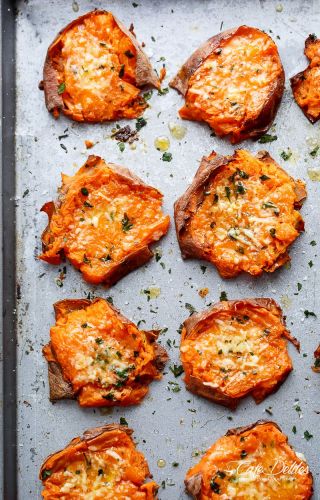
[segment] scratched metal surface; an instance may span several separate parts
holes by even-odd
[[[117,421],[123,415],[134,430],[139,449],[145,453],[155,480],[162,485],[158,494],[161,500],[185,499],[183,479],[188,468],[199,459],[193,456],[196,450],[203,451],[229,428],[271,417],[265,410],[270,408],[273,418],[288,435],[291,443],[306,456],[315,479],[315,498],[320,498],[319,461],[320,377],[311,371],[313,352],[319,341],[317,318],[304,318],[304,309],[320,313],[318,276],[319,272],[319,183],[309,180],[308,168],[318,168],[320,156],[313,159],[309,153],[320,140],[319,124],[312,126],[294,103],[287,79],[306,66],[303,50],[305,37],[319,28],[320,5],[318,1],[282,1],[281,6],[276,1],[147,1],[137,0],[138,8],[128,1],[52,0],[27,0],[18,2],[17,29],[17,152],[18,281],[20,288],[18,314],[19,466],[19,500],[40,498],[41,485],[37,478],[40,464],[47,455],[61,448],[73,437],[90,427]],[[201,157],[214,149],[221,153],[232,153],[233,147],[225,141],[211,137],[207,125],[184,121],[188,133],[180,143],[171,137],[167,126],[170,121],[179,122],[177,112],[183,100],[173,89],[163,96],[153,95],[145,115],[148,125],[142,129],[136,151],[127,147],[121,154],[116,142],[108,138],[113,124],[93,125],[75,124],[63,117],[56,121],[46,111],[42,94],[37,88],[47,47],[61,27],[77,16],[96,7],[110,9],[128,26],[133,21],[139,42],[144,41],[154,67],[161,68],[160,58],[164,56],[168,74],[164,87],[188,55],[202,42],[220,30],[245,23],[270,32],[278,44],[287,77],[285,94],[273,128],[279,139],[265,147],[292,175],[307,182],[308,198],[302,211],[306,224],[306,231],[291,248],[292,266],[258,279],[242,276],[230,281],[221,280],[213,266],[193,260],[182,263],[173,227],[159,245],[164,255],[158,263],[154,260],[125,278],[109,290],[90,286],[67,264],[67,274],[61,289],[55,284],[60,268],[36,261],[40,248],[40,235],[46,224],[46,217],[38,211],[43,203],[55,198],[61,172],[72,174],[83,164],[88,154],[84,147],[84,139],[90,139],[97,143],[90,152],[126,166],[164,193],[164,210],[172,216],[174,200],[182,193],[194,175]],[[247,398],[235,413],[186,392],[181,378],[175,380],[167,368],[163,381],[152,383],[150,393],[140,406],[106,412],[90,409],[80,409],[75,402],[63,402],[53,405],[48,400],[47,367],[40,350],[48,340],[50,326],[53,322],[53,302],[67,297],[82,298],[90,292],[103,297],[112,296],[115,305],[134,321],[144,319],[146,327],[169,328],[160,341],[175,340],[176,346],[169,348],[170,364],[179,363],[179,325],[189,314],[184,303],[190,303],[199,311],[218,299],[222,290],[231,298],[270,296],[282,304],[290,330],[301,342],[301,354],[289,346],[295,369],[279,391],[258,406]],[[160,135],[169,136],[173,161],[165,163],[154,146],[154,139]],[[162,289],[159,297],[150,301],[139,291],[153,286]],[[279,154],[289,146],[293,152],[291,159],[284,163]],[[179,383],[182,391],[175,393],[168,390],[170,380]],[[247,142],[242,145],[254,152],[262,148],[258,143]],[[205,300],[199,297],[198,290],[207,286],[210,291]],[[315,436],[308,441],[303,438],[305,429]],[[164,469],[156,466],[159,459],[167,461]],[[295,402],[302,408],[300,413],[294,409]],[[297,292],[297,281],[303,285],[301,291]],[[66,128],[68,136],[59,141]],[[204,274],[199,265],[208,267]],[[309,245],[312,240],[318,241],[316,246]],[[291,431],[294,424],[297,429],[296,435]],[[311,269],[308,264],[312,259],[314,265]]]

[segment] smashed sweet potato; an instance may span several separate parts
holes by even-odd
[[[170,219],[161,212],[162,194],[154,188],[143,183],[143,181],[126,169],[117,165],[105,163],[100,157],[90,156],[84,166],[73,176],[62,175],[62,185],[58,201],[46,203],[41,209],[49,216],[49,223],[42,236],[43,252],[39,258],[52,264],[59,264],[65,256],[78,270],[82,272],[84,279],[93,284],[103,283],[108,287],[131,271],[147,262],[154,255],[148,246],[161,238],[168,230]]]
[[[106,299],[98,298],[93,300],[63,300],[54,304],[56,323],[50,330],[50,343],[44,347],[43,352],[48,363],[48,369],[51,401],[77,398],[80,406],[125,406],[139,403],[148,392],[148,386],[152,380],[161,378],[161,373],[168,358],[165,349],[155,342],[160,331],[143,331],[138,329],[136,325],[123,316]]]
[[[299,348],[298,342],[290,336],[289,332],[286,328],[280,307],[271,299],[258,298],[219,302],[203,312],[191,316],[183,324],[180,352],[185,375],[185,384],[190,391],[233,409],[237,406],[241,399],[250,394],[258,404],[268,395],[278,389],[292,369],[292,363],[287,350],[287,339],[292,341]]]
[[[314,352],[314,359],[315,357],[314,365],[312,367],[313,371],[317,373],[320,373],[320,344]]]
[[[194,499],[199,500],[219,499],[248,500],[262,499],[275,500],[307,500],[312,497],[313,489],[313,478],[305,459],[301,453],[296,453],[288,443],[288,439],[275,422],[259,421],[251,425],[230,430],[212,445],[197,465],[191,468],[187,473],[185,480],[186,489]]]
[[[185,98],[185,104],[180,110],[180,116],[185,119],[207,122],[217,136],[228,136],[232,143],[236,143],[248,138],[257,138],[266,132],[272,123],[283,95],[285,78],[283,69],[276,45],[268,35],[256,28],[241,26],[213,36],[191,55],[170,84],[174,88],[178,90]]]
[[[258,277],[263,271],[272,272],[289,260],[288,248],[303,230],[304,226],[302,217],[296,209],[300,208],[306,196],[304,183],[293,179],[263,150],[255,156],[244,150],[236,150],[233,156],[220,156],[214,152],[208,157],[204,157],[191,185],[175,204],[175,216],[176,230],[183,258],[195,257],[212,262],[217,268],[222,277],[229,278],[237,276],[242,270]]]
[[[115,424],[110,424],[104,426],[87,430],[81,437],[74,438],[66,448],[51,455],[46,459],[41,467],[40,476],[43,486],[42,497],[47,500],[61,499],[66,500],[78,500],[83,499],[106,500],[110,499],[122,500],[126,498],[134,500],[155,500],[158,487],[155,482],[146,482],[147,478],[151,477],[147,462],[142,453],[136,450],[134,443],[131,437],[133,431],[127,427]]]
[[[303,71],[297,74],[290,79],[292,89],[295,100],[305,115],[312,124],[319,120],[320,116],[320,40],[313,34],[306,39],[304,52],[309,61],[309,66]]]
[[[61,112],[73,120],[84,122],[99,122],[124,118],[135,118],[142,114],[147,106],[146,102],[140,94],[140,89],[146,86],[160,87],[160,82],[147,57],[138,43],[133,33],[127,30],[123,25],[112,13],[101,10],[95,10],[84,15],[68,24],[58,35],[48,49],[43,72],[43,80],[40,84],[40,88],[44,90],[47,109],[57,118]]]

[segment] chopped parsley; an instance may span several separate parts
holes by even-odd
[[[280,211],[280,209],[271,201],[267,201],[269,202],[265,202],[262,204],[262,208],[265,209],[271,208],[273,211],[275,215],[279,215]]]
[[[81,189],[81,193],[85,196],[88,196],[89,194],[89,192],[87,188],[86,187],[82,187]]]
[[[247,456],[247,452],[244,450],[242,450],[240,456],[241,459],[245,458]]]
[[[151,90],[149,91],[144,93],[143,95],[143,99],[146,101],[150,100],[153,94],[153,91]]]
[[[190,315],[190,316],[196,312],[196,310],[193,305],[189,303],[185,303],[185,308],[189,311]]]
[[[134,54],[129,50],[127,50],[123,53],[129,58],[134,58]]]
[[[159,89],[158,91],[158,95],[160,96],[165,95],[169,92],[169,88],[167,87],[165,88]]]
[[[210,482],[210,487],[213,492],[217,494],[220,494],[220,486],[213,478]]]
[[[310,156],[314,158],[317,156],[319,149],[320,146],[316,146],[310,153]]]
[[[84,206],[88,207],[89,208],[93,208],[93,205],[88,202],[89,201],[84,201]]]
[[[243,182],[240,182],[236,183],[235,187],[236,193],[241,195],[245,194],[246,190],[246,189],[242,183]]]
[[[297,432],[297,430],[295,424],[292,428],[292,431],[295,435]]]
[[[220,295],[220,301],[226,301],[228,300],[227,293],[224,291],[222,291]]]
[[[270,178],[270,177],[264,174],[260,176],[260,180],[263,181],[269,180]]]
[[[133,225],[133,224],[128,217],[127,213],[125,213],[124,216],[121,221],[122,226],[122,230],[123,232],[127,232],[132,229]]]
[[[309,318],[310,316],[313,317],[317,317],[317,316],[314,312],[306,310],[304,310],[304,314],[306,318]]]
[[[66,86],[64,82],[62,83],[58,86],[58,93],[59,95],[63,93],[64,93],[64,92],[66,88]]]
[[[125,71],[125,66],[126,65],[122,64],[119,72],[119,76],[121,79],[124,75]]]
[[[163,160],[161,161],[171,162],[172,158],[172,153],[168,152],[164,152],[161,159]]]
[[[44,469],[42,472],[42,475],[41,476],[43,480],[47,479],[48,478],[52,475],[52,470],[48,469]]]
[[[312,437],[313,439],[313,435],[307,430],[305,431],[304,432],[304,437],[308,442]]]
[[[261,144],[269,143],[274,141],[277,140],[277,136],[275,135],[267,134],[263,134],[258,141]]]
[[[147,125],[147,122],[145,118],[141,117],[139,117],[136,122],[136,130],[139,131],[145,126]]]
[[[104,342],[102,338],[99,337],[95,339],[95,342],[99,345],[100,345]]]
[[[125,144],[122,142],[118,142],[117,144],[121,153],[122,152],[125,150]]]
[[[174,364],[169,367],[170,370],[173,374],[175,378],[176,378],[182,375],[183,371],[184,373],[183,367],[182,365],[178,365]]]
[[[286,150],[288,151],[282,151],[280,155],[283,160],[285,161],[289,160],[289,159],[292,155],[292,153],[290,149]]]
[[[225,186],[225,190],[226,196],[230,202],[230,196],[231,192],[230,188],[231,187]]]

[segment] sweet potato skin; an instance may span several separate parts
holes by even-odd
[[[87,121],[71,113],[64,104],[63,96],[58,91],[58,75],[53,62],[53,52],[59,45],[63,35],[76,25],[81,25],[87,19],[94,16],[98,16],[102,14],[108,14],[107,11],[96,9],[72,21],[60,31],[48,49],[43,70],[43,80],[39,83],[39,88],[44,91],[45,97],[45,101],[48,111],[53,113],[55,117],[58,117],[60,112],[62,112],[71,118],[77,121]],[[136,72],[135,73],[137,87],[142,88],[146,86],[150,86],[156,88],[160,88],[160,82],[148,58],[137,41],[134,34],[130,31],[112,14],[113,19],[119,28],[131,41],[137,52]],[[96,122],[102,121],[94,118],[89,121]]]
[[[267,132],[273,121],[281,101],[284,90],[285,78],[284,70],[279,57],[279,62],[281,69],[279,76],[276,79],[270,91],[258,116],[254,119],[248,119],[239,133],[232,133],[229,140],[234,144],[242,141],[246,139],[256,139]],[[260,31],[255,28],[251,28],[247,26],[241,26],[236,28],[230,29],[220,33],[210,38],[193,53],[183,65],[175,77],[171,81],[169,85],[177,90],[184,96],[186,96],[190,78],[209,56],[218,52],[220,49],[221,42],[227,41],[238,34],[242,29],[255,30]]]
[[[206,453],[199,463],[188,471],[185,480],[186,491],[196,500],[207,500],[210,498],[219,498],[219,494],[215,495],[211,487],[211,495],[201,492],[204,485],[204,477],[208,478],[208,472],[206,469],[206,463],[207,457],[209,458],[210,451],[214,449],[215,443]],[[288,442],[288,438],[282,434],[281,428],[274,421],[260,420],[252,424],[228,430],[224,437],[230,437],[234,436],[242,438],[245,434],[247,436],[250,431],[253,431],[261,426],[268,426],[269,432],[281,433],[283,438],[285,438],[284,443],[287,448],[289,453],[295,454],[294,450]],[[313,494],[313,478],[312,473],[308,470],[305,481],[307,484],[305,489],[307,490],[303,496],[298,496],[303,500],[309,500]],[[280,485],[279,490],[274,492],[275,494],[274,499],[279,498],[281,494]],[[217,441],[223,441],[222,437]]]
[[[309,74],[312,69],[318,67],[320,64],[319,60],[316,57],[314,63],[308,51],[312,45],[320,45],[320,40],[313,35],[309,35],[305,42],[305,47],[304,52],[309,61],[309,64],[307,68],[290,78],[290,82],[294,98],[296,102],[304,114],[312,124],[316,123],[320,118],[320,98],[318,99],[318,103],[319,109],[318,113],[311,113],[308,108],[308,103],[299,102],[300,100],[299,92],[302,86],[304,81],[308,79]],[[319,86],[316,80],[313,85],[317,88]]]
[[[132,271],[148,262],[154,256],[150,246],[153,241],[148,244],[138,245],[114,265],[108,268],[102,277],[87,273],[83,271],[83,276],[86,281],[95,284],[102,283],[108,288]],[[48,215],[48,224],[42,234],[42,253],[39,258],[55,265],[60,264],[66,257],[64,250],[62,249],[54,255],[49,255],[50,245],[51,239],[50,226],[53,215],[57,213],[62,205],[68,192],[68,186],[63,183],[59,197],[56,201],[51,201],[44,204],[40,210]],[[131,190],[141,187],[151,191],[161,200],[163,195],[156,189],[149,186],[141,179],[126,168],[116,164],[110,163],[106,165],[115,173],[121,183],[129,186]],[[91,154],[83,167],[89,175],[97,166],[105,162],[99,157]],[[164,218],[163,230],[159,237],[165,234],[168,230],[170,222],[169,215]],[[80,267],[78,263],[72,262],[76,267]]]
[[[204,188],[209,181],[214,179],[232,161],[236,154],[230,157],[225,157],[213,152],[207,157],[203,157],[199,167],[192,182],[183,195],[174,203],[174,214],[176,233],[183,259],[193,258],[202,259],[211,262],[210,256],[205,247],[199,244],[193,237],[188,227],[190,222],[205,198],[205,192]],[[307,195],[304,183],[299,181],[295,181],[294,187],[296,196],[294,206],[295,209],[300,209]],[[276,164],[267,151],[259,151],[255,157],[267,165],[268,163],[275,164],[280,171],[285,172],[280,166]],[[279,255],[279,257],[271,268],[264,270],[272,272],[290,260],[288,252]],[[233,270],[235,271],[225,270],[218,267],[218,270],[222,277],[227,278],[232,278],[237,276],[242,271]],[[297,229],[301,233],[304,229],[304,224],[302,218]],[[261,275],[264,269],[261,269]]]
[[[253,311],[261,308],[278,316],[283,327],[286,328],[285,319],[279,306],[273,299],[267,298],[258,298],[254,299],[246,299],[220,302],[213,304],[210,308],[199,313],[194,314],[184,321],[181,336],[181,347],[193,333],[198,331],[202,324],[214,317],[218,313],[224,311],[235,314],[243,307],[252,308]],[[263,401],[268,395],[277,391],[285,380],[292,370],[292,365],[288,364],[274,386],[260,389],[254,387],[244,395],[240,397],[230,397],[219,387],[213,387],[204,383],[201,379],[191,374],[189,368],[188,363],[182,358],[182,363],[184,367],[185,377],[185,382],[188,390],[194,393],[234,410],[238,405],[242,399],[251,393],[257,404]],[[289,331],[285,329],[283,336],[293,343],[298,350],[300,350],[300,344],[295,338],[291,336]]]
[[[139,403],[148,391],[148,386],[154,378],[160,378],[165,365],[168,359],[168,355],[165,349],[161,345],[156,342],[160,331],[152,330],[150,331],[144,331],[147,341],[153,346],[154,352],[154,358],[152,362],[155,374],[146,374],[139,377],[139,381],[133,383],[132,392],[121,400],[104,400],[103,406],[125,406]],[[74,390],[72,384],[64,375],[63,370],[56,356],[51,342],[43,347],[43,354],[48,363],[48,373],[50,397],[51,402],[57,401],[63,399],[77,399],[79,393]],[[97,298],[92,300],[86,299],[65,299],[54,304],[55,317],[57,321],[66,317],[70,312],[84,309],[97,302],[105,299]],[[108,303],[108,306],[123,325],[131,325],[134,324],[124,316],[112,305]],[[96,406],[89,403],[88,406]],[[102,407],[102,404],[97,405]]]
[[[132,438],[133,430],[126,426],[113,423],[86,430],[83,435],[75,438],[62,450],[51,454],[46,458],[40,468],[39,478],[46,487],[46,472],[50,471],[50,478],[52,471],[59,470],[68,464],[68,460],[76,455],[83,454],[87,451],[97,451],[110,448],[122,445],[128,448],[130,454],[133,454],[136,462],[134,465],[137,467],[137,462],[140,462],[140,478],[135,479],[137,485],[140,483],[140,492],[145,492],[145,500],[155,500],[158,486],[154,481],[145,482],[145,480],[153,477],[150,473],[148,465],[143,455],[136,450]],[[43,498],[51,498],[46,495],[46,491],[43,491]]]

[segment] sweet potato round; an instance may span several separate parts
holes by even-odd
[[[256,28],[241,26],[223,32],[211,38],[195,51],[182,67],[170,84],[174,88],[185,96],[185,105],[180,111],[180,117],[187,119],[207,122],[218,136],[228,136],[232,143],[237,143],[248,138],[257,138],[266,132],[272,123],[283,95],[285,76],[276,45],[269,36]]]
[[[147,105],[140,93],[141,88],[148,86],[159,88],[160,84],[158,78],[147,57],[138,43],[132,31],[127,30],[123,25],[112,13],[101,10],[95,10],[82,16],[68,24],[58,35],[48,49],[43,72],[43,80],[40,84],[40,88],[44,90],[47,109],[57,118],[61,112],[75,121],[88,122],[100,122],[125,118],[135,118],[142,114]]]
[[[51,401],[77,398],[80,405],[88,407],[113,406],[126,406],[140,403],[148,392],[150,383],[154,380],[159,379],[168,357],[164,348],[156,342],[159,331],[143,331],[125,317],[105,299],[98,298],[93,300],[77,299],[66,299],[54,304],[56,323],[50,330],[50,342],[44,347],[43,352],[48,364],[48,370]]]
[[[297,74],[290,79],[292,89],[295,100],[305,115],[312,124],[318,121],[320,117],[320,40],[314,35],[309,35],[305,42],[305,48],[304,52],[309,61],[308,67],[303,71]]]
[[[119,500],[126,498],[149,500],[155,500],[158,486],[155,482],[145,482],[151,476],[146,460],[142,453],[136,450],[134,443],[131,437],[133,431],[126,426],[115,424],[104,425],[104,426],[90,429],[84,432],[82,436],[74,438],[66,448],[47,457],[40,469],[40,479],[44,486],[42,497],[48,500],[55,498],[73,499],[78,498],[86,498],[88,494],[96,494],[95,498],[112,498]]]
[[[41,209],[49,216],[49,223],[42,235],[43,251],[39,258],[52,264],[59,264],[65,256],[77,268],[81,271],[85,280],[95,284],[102,283],[106,286],[110,286],[134,269],[146,263],[153,256],[150,245],[162,237],[168,230],[170,219],[161,212],[162,195],[158,190],[145,184],[142,180],[123,167],[113,164],[108,164],[100,157],[90,156],[82,168],[72,177],[62,175],[62,185],[59,198],[56,202],[46,203]]]
[[[186,320],[183,325],[180,349],[181,359],[184,369],[186,386],[191,391],[232,409],[236,408],[241,399],[251,394],[258,404],[266,397],[277,390],[292,370],[292,363],[287,350],[287,339],[293,341],[299,349],[299,345],[286,328],[280,307],[271,299],[257,298],[218,302],[205,311],[193,315]]]
[[[175,202],[175,221],[177,235],[183,258],[197,258],[207,260],[215,265],[222,277],[231,278],[244,271],[256,276],[261,275],[263,271],[272,272],[289,260],[288,248],[304,228],[303,220],[298,210],[306,196],[304,183],[293,179],[263,150],[253,157],[247,150],[236,150],[233,156],[220,156],[215,153],[203,158],[192,183],[181,197]]]
[[[294,451],[288,443],[288,439],[276,423],[269,421],[259,421],[248,426],[232,429],[216,441],[197,464],[188,471],[185,480],[186,489],[195,500],[204,500],[224,498],[243,498],[247,499],[256,498],[275,500],[290,500],[294,499],[309,500],[313,493],[313,478],[304,457]]]

